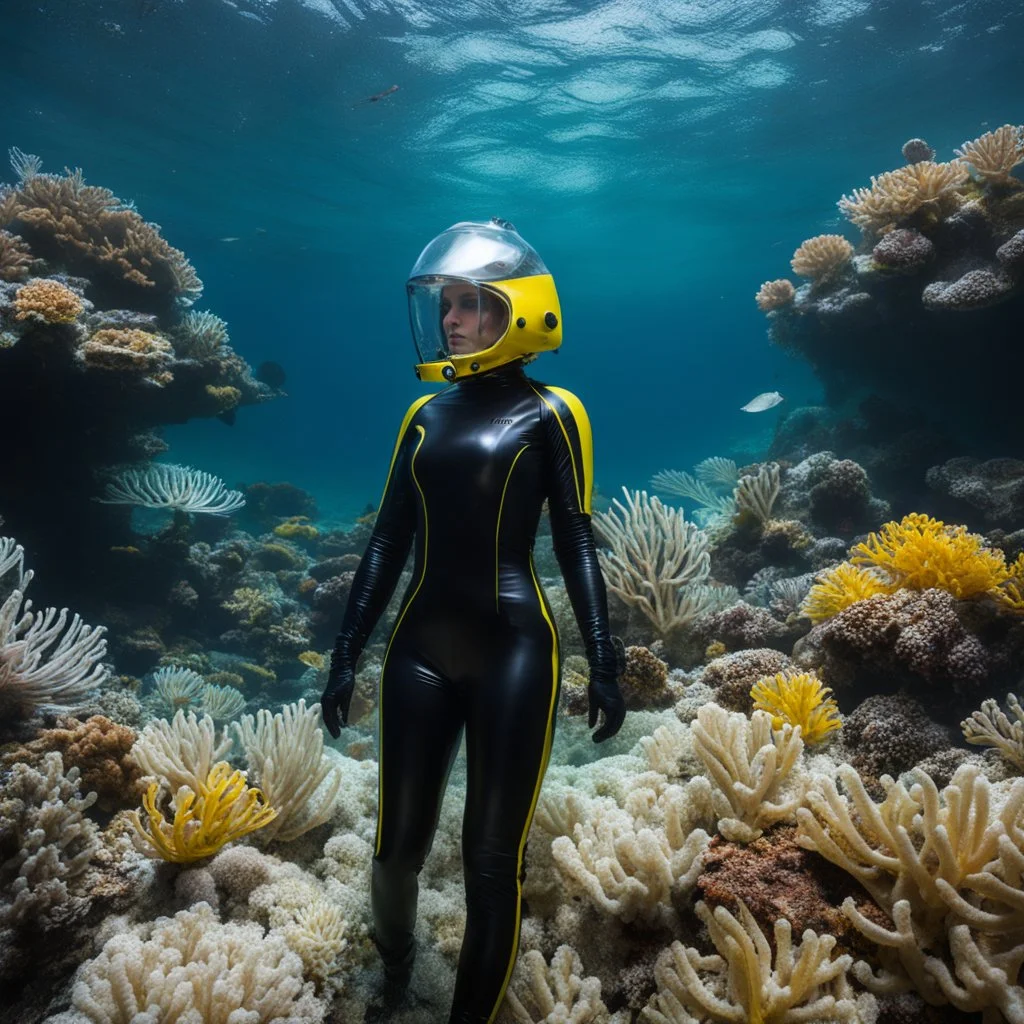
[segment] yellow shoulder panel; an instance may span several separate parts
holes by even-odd
[[[378,505],[378,510],[383,501],[389,485],[400,446],[411,421],[420,408],[435,396],[438,392],[420,397],[412,403],[405,414],[394,446],[387,477],[382,495],[381,501]]]
[[[579,438],[581,465],[573,465],[578,477],[577,481],[582,500],[582,510],[586,515],[592,513],[593,464],[593,447],[592,432],[589,417],[582,403],[576,395],[566,389],[548,385],[547,390],[553,393],[566,404],[575,422]]]

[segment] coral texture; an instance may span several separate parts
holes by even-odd
[[[98,956],[81,967],[73,989],[73,1005],[92,1024],[131,1024],[145,1020],[202,1020],[204,1024],[269,1024],[285,1020],[297,1024],[319,1024],[324,1018],[325,1006],[313,996],[312,984],[303,982],[303,963],[279,934],[266,935],[258,923],[220,923],[209,905],[202,904],[109,939]]]
[[[49,324],[73,323],[83,311],[84,307],[78,295],[69,288],[57,281],[40,279],[29,282],[18,289],[15,296],[16,320],[38,318]]]

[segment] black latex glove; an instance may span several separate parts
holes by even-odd
[[[332,665],[326,686],[320,701],[324,725],[334,738],[339,738],[342,727],[347,726],[350,705],[355,686],[355,670],[349,665],[336,666]]]
[[[594,728],[598,721],[599,712],[604,712],[604,722],[592,736],[594,742],[599,743],[615,735],[622,726],[626,711],[625,704],[618,685],[618,678],[625,669],[625,651],[621,639],[613,637],[616,655],[616,661],[614,672],[599,668],[591,668],[588,690],[589,711],[588,720],[588,728]]]

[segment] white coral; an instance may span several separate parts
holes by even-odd
[[[246,714],[234,727],[244,747],[250,771],[250,784],[261,789],[270,805],[278,812],[276,818],[260,833],[263,840],[290,841],[328,820],[337,801],[342,781],[340,769],[332,765],[324,753],[319,704],[307,709],[303,699],[296,704],[283,705],[281,712],[274,715],[262,708],[255,717]]]
[[[675,914],[670,897],[691,887],[703,866],[702,855],[711,838],[697,823],[708,818],[710,810],[710,788],[704,778],[696,778],[684,786],[667,786],[660,795],[634,789],[624,808],[608,798],[591,801],[584,821],[574,826],[572,838],[561,836],[552,841],[551,854],[568,891],[586,897],[600,910],[625,922],[639,921],[649,924],[675,924]]]
[[[47,608],[43,611],[32,611],[32,600],[25,600],[25,592],[33,573],[23,571],[23,549],[10,538],[0,538],[0,579],[13,569],[17,570],[17,585],[0,607],[0,711],[18,715],[30,714],[40,706],[48,704],[66,706],[88,695],[107,679],[110,671],[100,663],[106,653],[105,628],[85,625],[76,613],[68,622],[68,609]]]
[[[712,912],[703,901],[695,905],[698,914],[707,927],[719,956],[705,956],[677,941],[662,954],[654,971],[659,989],[640,1015],[644,1024],[697,1024],[690,1012],[698,1014],[700,1020],[734,1024],[795,1024],[808,1021],[874,1022],[878,1009],[872,996],[855,998],[847,976],[853,958],[848,953],[832,959],[835,937],[806,930],[799,943],[793,944],[791,926],[784,917],[777,920],[774,927],[774,967],[771,945],[745,904],[739,899],[739,919],[721,905]]]
[[[179,465],[155,462],[144,469],[131,469],[124,472],[106,485],[104,496],[95,500],[102,503],[131,505],[149,508],[177,509],[188,512],[225,516],[246,505],[242,492],[227,489],[222,480],[210,473]]]
[[[303,983],[303,963],[280,934],[265,935],[261,926],[253,922],[221,924],[208,904],[200,903],[193,908],[110,938],[99,955],[79,969],[71,998],[77,1010],[95,1024],[152,1024],[172,1020],[185,1024],[258,1024],[287,1020],[293,1024],[320,1024],[326,1007],[314,997],[311,983]]]
[[[799,727],[786,724],[779,730],[773,730],[771,716],[762,711],[755,711],[749,720],[740,712],[728,712],[713,702],[701,707],[692,728],[695,750],[716,785],[715,801],[719,832],[727,839],[737,842],[752,842],[766,828],[780,821],[792,820],[802,800],[805,784],[802,774],[796,770],[803,748]]]
[[[549,967],[542,953],[531,949],[520,958],[514,978],[506,994],[506,1004],[517,1024],[615,1024],[621,1015],[610,1016],[601,998],[601,982],[595,977],[582,978],[583,966],[578,954],[570,945],[562,945],[555,951]]]
[[[143,774],[159,781],[175,794],[183,785],[195,792],[205,783],[214,764],[224,759],[232,746],[232,741],[223,731],[218,737],[213,719],[207,715],[197,719],[196,712],[179,710],[170,722],[163,719],[151,720],[137,738],[131,750],[131,756],[139,766]]]

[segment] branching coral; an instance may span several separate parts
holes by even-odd
[[[791,305],[795,298],[795,290],[793,284],[787,279],[777,279],[763,283],[754,297],[759,309],[767,313]]]
[[[207,903],[199,903],[193,908],[112,937],[98,955],[80,968],[73,988],[72,1003],[92,1024],[125,1024],[153,1020],[201,1021],[205,1024],[267,1024],[286,1020],[295,1024],[321,1024],[325,1006],[313,996],[312,983],[304,983],[302,962],[278,932],[265,935],[262,927],[254,922],[221,924]]]
[[[28,247],[21,238],[4,230],[0,229],[0,280],[11,281],[19,281],[25,277],[32,262],[32,256]]]
[[[762,523],[766,523],[771,515],[772,508],[780,490],[780,467],[776,462],[761,464],[756,474],[747,474],[739,478],[735,491],[735,505],[737,512],[746,512],[752,515]]]
[[[568,891],[585,897],[598,909],[627,923],[638,922],[648,925],[671,924],[676,920],[670,896],[690,889],[701,869],[700,857],[710,838],[696,823],[709,820],[711,812],[710,786],[704,778],[695,778],[684,786],[667,786],[660,795],[648,790],[634,789],[628,807],[619,807],[609,798],[594,801],[575,812],[585,817],[572,826],[572,839],[565,834],[553,839],[551,854]]]
[[[255,718],[246,714],[234,727],[244,748],[251,772],[277,816],[260,838],[266,840],[290,841],[328,820],[337,802],[342,780],[341,770],[333,766],[323,751],[323,736],[319,704],[307,709],[303,699],[296,704],[286,704],[275,716],[262,708]]]
[[[740,712],[730,712],[710,702],[699,709],[693,729],[694,747],[716,787],[713,796],[720,834],[731,841],[749,842],[758,837],[764,829],[777,822],[792,819],[803,795],[804,779],[794,771],[804,748],[799,729],[787,724],[773,731],[770,714],[756,710],[750,719]]]
[[[999,588],[1011,575],[1001,551],[984,547],[982,537],[968,533],[965,526],[951,526],[922,514],[909,514],[900,523],[888,522],[880,532],[870,534],[867,541],[856,545],[851,552],[851,563],[868,566],[885,574],[893,588],[921,590],[935,588],[947,591],[958,599],[966,599],[988,593]]]
[[[207,715],[197,719],[195,712],[178,710],[171,722],[161,719],[151,720],[142,731],[131,750],[131,755],[143,774],[163,783],[172,794],[185,785],[197,793],[202,782],[208,777],[214,765],[227,755],[232,746],[232,740],[225,734],[217,736],[213,719]]]
[[[955,151],[957,156],[970,165],[977,176],[987,183],[1009,184],[1016,183],[1011,174],[1013,168],[1024,162],[1024,127],[1005,124],[1000,127],[964,144]]]
[[[833,692],[812,673],[794,673],[790,672],[760,679],[751,691],[755,709],[767,712],[771,715],[773,728],[780,729],[786,724],[800,727],[801,735],[807,744],[816,744],[823,740],[832,732],[842,727],[835,700],[827,695]]]
[[[15,320],[37,319],[53,324],[74,322],[83,311],[84,306],[78,295],[68,287],[55,280],[37,279],[24,285],[15,292],[14,304],[16,311]]]
[[[611,590],[628,604],[640,608],[663,635],[692,619],[693,610],[683,587],[705,581],[710,573],[710,543],[708,537],[693,524],[685,521],[682,511],[665,507],[656,496],[649,498],[646,492],[630,492],[624,488],[626,504],[613,500],[613,512],[595,514],[595,526],[612,551],[599,551],[599,557]]]
[[[853,245],[841,235],[833,234],[823,234],[804,241],[795,252],[791,261],[792,270],[800,276],[808,278],[817,283],[831,279],[848,264],[853,254]]]
[[[506,994],[506,1002],[514,1020],[520,1024],[610,1024],[621,1015],[610,1018],[606,1007],[601,998],[601,982],[595,977],[583,978],[583,966],[578,953],[570,945],[562,945],[555,951],[549,967],[541,951],[530,950],[520,958],[515,975]]]
[[[871,177],[871,188],[855,188],[850,196],[842,196],[837,205],[846,216],[866,232],[884,233],[925,206],[948,200],[968,178],[967,166],[959,160],[946,163],[922,161]]]
[[[960,767],[942,792],[925,772],[916,772],[917,782],[909,785],[884,775],[885,799],[878,805],[871,800],[858,773],[848,765],[838,770],[849,797],[842,797],[831,779],[821,778],[798,813],[800,843],[852,874],[892,918],[892,930],[865,917],[848,897],[842,908],[858,930],[880,946],[881,973],[876,976],[866,964],[855,965],[854,972],[859,981],[876,992],[895,992],[912,985],[933,1006],[948,1002],[967,1013],[997,1008],[1014,1024],[1024,1021],[1024,990],[1016,983],[1024,952],[1024,898],[1021,893],[1024,863],[1024,780],[1018,780],[995,802],[991,785],[974,764]]]
[[[1016,696],[1011,692],[1007,697],[1007,704],[1014,717],[1013,721],[1001,710],[997,701],[993,699],[986,699],[979,710],[972,713],[971,717],[960,724],[967,743],[995,747],[1004,758],[1020,770],[1024,771],[1024,712]]]
[[[660,989],[640,1015],[645,1024],[692,1024],[691,1011],[701,1020],[734,1024],[795,1024],[802,1021],[874,1022],[877,1008],[871,996],[855,998],[847,977],[853,958],[847,953],[832,959],[836,938],[806,930],[799,943],[793,944],[791,926],[784,917],[776,921],[774,929],[774,967],[772,946],[743,902],[739,901],[739,919],[721,905],[713,911],[702,900],[695,907],[720,955],[707,957],[677,941],[658,960],[654,973]]]
[[[145,289],[157,288],[190,305],[201,293],[202,285],[184,254],[170,246],[160,235],[159,226],[147,222],[131,207],[123,203],[106,188],[86,185],[81,170],[62,175],[39,174],[23,177],[19,188],[12,193],[10,214],[18,229],[43,256],[83,271],[107,271],[119,278]]]
[[[804,600],[800,610],[817,624],[833,616],[853,604],[879,594],[891,594],[900,590],[943,590],[961,601],[986,595],[1008,610],[1017,610],[1018,572],[1016,563],[1008,566],[1002,551],[985,547],[982,538],[959,525],[949,525],[922,514],[913,513],[905,517],[900,523],[890,522],[851,549],[850,560],[823,573]]]
[[[108,809],[124,800],[135,802],[139,770],[129,754],[136,738],[136,731],[100,715],[94,715],[82,722],[74,718],[60,718],[56,728],[42,730],[38,738],[4,755],[0,763],[7,765],[20,761],[36,766],[48,752],[59,751],[66,766],[78,768],[86,791],[96,791],[102,806]]]
[[[0,884],[0,928],[29,924],[43,929],[69,923],[88,909],[88,900],[70,891],[86,870],[99,847],[97,827],[82,814],[96,799],[95,793],[81,797],[77,767],[64,774],[61,754],[52,751],[44,756],[41,771],[19,763],[0,777]]]
[[[104,496],[96,499],[102,503],[135,505],[140,507],[178,509],[189,512],[226,516],[244,506],[246,500],[241,492],[226,489],[222,480],[212,474],[183,466],[165,463],[153,463],[144,470],[128,470],[106,485]]]
[[[171,800],[172,822],[168,822],[157,803],[161,783],[153,781],[142,800],[150,828],[144,828],[137,811],[132,811],[132,820],[139,842],[139,849],[168,861],[184,863],[212,856],[223,846],[269,824],[277,814],[258,789],[247,787],[244,775],[224,762],[217,762],[197,792],[186,786],[179,788]]]

